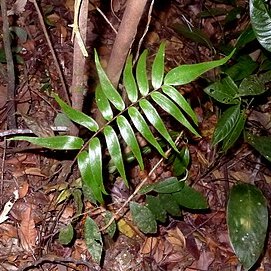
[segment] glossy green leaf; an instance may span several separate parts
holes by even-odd
[[[243,47],[247,44],[253,41],[256,37],[254,32],[251,26],[251,24],[248,28],[243,31],[242,32],[240,36],[238,38],[236,43],[236,47],[237,49],[241,49]]]
[[[212,69],[222,65],[226,63],[233,55],[235,51],[234,49],[230,55],[219,60],[212,61],[210,62],[206,62],[195,64],[188,64],[179,66],[171,70],[166,74],[164,82],[165,85],[181,85],[189,83],[193,81],[204,73]]]
[[[154,216],[150,210],[145,206],[143,206],[135,202],[130,202],[130,209],[132,217],[132,218],[134,222],[140,230],[146,234],[151,233],[156,233],[157,229],[157,224]]]
[[[116,230],[116,222],[114,221],[107,227],[106,232],[112,239],[114,237]],[[111,212],[107,211],[105,211],[104,220],[104,224],[107,225],[113,216]]]
[[[246,77],[241,83],[239,87],[238,94],[240,96],[259,95],[264,93],[267,89],[263,81],[257,74],[253,74],[253,75]]]
[[[78,156],[77,159],[78,165],[81,175],[83,183],[84,184],[90,189],[95,199],[96,200],[101,203],[103,203],[102,191],[100,186],[97,183],[95,178],[94,180],[94,176],[92,170],[92,165],[90,162],[89,156],[90,156],[86,151],[82,151]]]
[[[151,211],[155,218],[157,220],[163,223],[165,222],[167,217],[167,213],[165,209],[164,210],[163,205],[158,197],[153,196],[149,195],[147,195],[146,198],[146,207]]]
[[[63,136],[43,137],[45,138],[39,137],[35,137],[21,136],[17,136],[7,140],[18,140],[23,141],[21,140],[27,141],[33,144],[37,145],[41,147],[58,150],[71,150],[80,149],[83,145],[84,141],[81,138],[73,136]]]
[[[206,93],[213,98],[218,101],[225,104],[237,104],[241,101],[237,98],[238,91],[238,87],[237,86],[232,79],[229,76],[225,78],[210,85],[204,89],[205,94]]]
[[[240,116],[240,104],[232,106],[225,111],[222,115],[220,119],[219,119],[214,132],[212,140],[212,144],[215,145],[217,144],[229,135],[235,126]]]
[[[232,147],[241,134],[243,132],[246,120],[246,115],[244,111],[240,114],[238,121],[237,119],[237,122],[233,129],[229,134],[223,141],[222,150],[225,152]]]
[[[99,127],[95,120],[82,112],[74,109],[67,104],[62,100],[61,100],[57,94],[53,95],[53,96],[61,108],[64,113],[73,121],[85,127],[91,131],[92,131],[96,132],[99,128]]]
[[[189,104],[186,100],[177,89],[171,86],[163,85],[162,88],[163,92],[171,98],[185,113],[189,115],[189,116],[197,126],[198,123],[198,120],[196,115]]]
[[[148,94],[149,90],[149,86],[147,74],[146,64],[147,50],[143,50],[145,51],[140,55],[136,68],[136,79],[140,93],[144,96],[145,96]]]
[[[103,92],[110,102],[120,111],[121,111],[125,108],[125,104],[121,96],[115,88],[111,82],[108,78],[100,63],[97,53],[95,49],[95,62],[98,74],[100,84]]]
[[[259,42],[266,50],[271,51],[271,29],[270,27],[271,23],[271,19],[270,12],[268,6],[268,4],[263,0],[250,0],[249,2],[251,23],[256,36]]]
[[[178,155],[177,153],[173,163],[173,171],[175,176],[181,176],[186,170],[189,164],[190,160],[190,155],[189,150],[187,146],[185,146],[180,152]]]
[[[155,128],[168,142],[175,151],[178,152],[178,150],[169,133],[162,120],[160,116],[156,110],[152,105],[150,102],[145,99],[141,100],[140,100],[139,104],[145,115],[149,121]]]
[[[120,132],[121,135],[127,145],[128,146],[129,146],[133,154],[137,160],[142,171],[144,169],[144,165],[140,149],[138,142],[136,138],[133,130],[131,126],[127,120],[124,116],[118,116],[117,119],[117,124],[119,128]]]
[[[163,94],[159,92],[155,91],[151,94],[152,99],[164,110],[171,115],[177,120],[190,131],[197,136],[200,136],[197,132],[189,122],[184,116],[182,112],[180,110],[175,103],[174,103],[168,98]]]
[[[99,188],[104,194],[108,194],[107,193],[105,190],[103,182],[102,163],[102,148],[99,139],[96,137],[95,137],[91,139],[89,143],[89,159],[91,166],[92,176],[95,181],[96,184]]]
[[[162,204],[164,209],[171,215],[174,216],[181,216],[181,210],[178,203],[175,200],[173,196],[172,198],[172,194],[159,194],[158,197]]]
[[[230,240],[236,255],[245,268],[247,270],[251,268],[256,262],[260,256],[263,250],[268,226],[268,210],[266,200],[261,192],[258,188],[250,184],[245,183],[241,184],[238,184],[233,187],[230,193],[227,209],[227,221]]]
[[[129,55],[126,62],[123,74],[123,83],[128,97],[131,102],[136,102],[138,98],[138,92],[137,87],[133,73],[132,55]]]
[[[130,107],[128,110],[128,113],[133,123],[136,128],[149,143],[156,148],[161,155],[165,157],[165,153],[164,152],[152,133],[145,120],[138,110],[134,107]]]
[[[63,228],[60,229],[59,235],[58,239],[61,244],[64,245],[68,245],[72,240],[74,236],[74,231],[73,226],[69,223],[68,225]]]
[[[172,196],[177,203],[183,207],[190,209],[198,210],[202,209],[206,209],[208,208],[208,204],[206,198],[199,192],[193,188],[185,184],[182,190],[172,194]]]
[[[100,85],[98,85],[95,90],[95,98],[97,106],[103,117],[107,120],[112,120],[113,116],[113,112],[111,107],[109,101],[103,92]]]
[[[269,136],[260,136],[254,135],[250,133],[245,133],[245,141],[251,145],[253,147],[262,155],[269,161],[271,162],[271,137]]]
[[[105,138],[109,153],[113,161],[125,184],[128,186],[127,178],[126,177],[125,170],[123,162],[122,154],[118,138],[117,134],[115,132],[112,127],[108,125],[109,126],[105,126],[104,131]]]
[[[161,87],[164,77],[164,66],[165,48],[165,42],[162,42],[156,55],[152,66],[152,73],[151,75],[152,85],[154,89],[158,89]]]
[[[87,216],[84,227],[84,237],[88,251],[89,251],[94,261],[99,264],[101,259],[102,254],[103,244],[101,233],[99,230],[99,229],[94,220]]]

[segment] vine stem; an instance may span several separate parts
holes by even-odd
[[[137,194],[141,188],[142,188],[149,178],[157,168],[158,168],[165,158],[161,158],[156,164],[150,171],[147,176],[143,180],[136,188],[135,190],[123,204],[112,217],[106,225],[99,230],[102,231],[103,231],[107,229],[114,221],[115,220],[117,220],[118,216],[122,211],[130,202]],[[182,131],[178,137],[177,137],[175,141],[175,145],[177,145],[179,141],[183,134],[183,132]],[[165,152],[166,159],[169,155],[172,150],[172,147]]]

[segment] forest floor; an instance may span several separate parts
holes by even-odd
[[[189,102],[196,113],[199,120],[198,130],[202,138],[197,138],[188,133],[183,143],[187,145],[191,156],[188,171],[188,183],[205,196],[210,207],[207,211],[191,212],[184,209],[179,217],[169,217],[166,223],[159,224],[158,233],[153,235],[142,234],[131,220],[129,210],[118,224],[118,233],[114,238],[104,237],[104,250],[101,270],[108,271],[129,270],[133,271],[153,270],[218,271],[243,270],[231,246],[228,234],[226,219],[226,209],[230,188],[239,181],[253,184],[260,188],[269,203],[271,199],[271,177],[270,164],[241,139],[225,154],[221,153],[218,148],[212,146],[211,141],[220,107],[203,92],[207,79],[211,82],[219,77],[218,71],[214,70],[205,74],[205,79],[200,79],[178,89]],[[116,211],[132,192],[122,186],[117,174],[111,174],[107,181],[113,183],[109,195],[116,199],[110,206],[97,207],[86,201],[83,214],[73,223],[76,234],[72,243],[68,245],[60,244],[58,237],[59,230],[70,222],[76,215],[76,203],[63,193],[68,185],[74,187],[79,177],[79,172],[76,166],[67,180],[60,173],[66,162],[74,158],[67,152],[56,152],[38,148],[32,149],[33,145],[22,141],[14,143],[0,138],[0,164],[1,168],[0,199],[1,211],[10,199],[13,206],[8,214],[8,218],[0,224],[0,270],[16,271],[33,270],[67,271],[72,270],[97,270],[101,269],[93,262],[83,237],[83,224],[87,213],[97,221],[101,220],[101,208],[109,208],[112,212]],[[155,1],[148,32],[142,43],[141,51],[148,48],[150,57],[155,55],[161,41],[166,41],[166,57],[165,70],[167,71],[180,64],[197,63],[217,59],[221,48],[233,45],[239,35],[249,25],[248,6],[247,1],[174,0],[170,1]],[[31,1],[16,1],[20,6],[20,13],[8,16],[10,25],[17,27],[17,34],[13,36],[12,41],[16,62],[16,111],[32,117],[41,124],[53,125],[56,116],[60,111],[58,105],[50,95],[52,91],[64,98],[63,89],[35,7]],[[90,53],[86,71],[90,88],[84,106],[84,113],[95,115],[91,100],[97,78],[93,55],[94,47],[98,51],[102,64],[106,66],[115,37],[115,33],[94,6],[98,6],[110,22],[117,27],[118,21],[115,16],[122,16],[125,5],[125,0],[107,1],[90,1],[87,43],[87,49]],[[38,2],[44,16],[44,21],[58,59],[67,86],[71,86],[73,62],[73,46],[71,39],[73,16],[73,1],[55,1],[43,0]],[[144,157],[145,170],[141,171],[135,163],[126,164],[128,178],[132,188],[148,175],[149,171],[156,165],[160,158],[156,151],[152,151]],[[0,131],[6,130],[8,110],[7,105],[7,88],[6,65],[1,57],[0,105]],[[266,125],[266,119],[270,119],[270,96],[265,102],[254,108],[256,112],[251,112],[247,122],[254,128]],[[264,252],[255,268],[257,271],[271,270],[271,236],[269,231]],[[172,165],[165,161],[150,175],[150,182],[154,183],[162,179],[173,175]],[[145,29],[147,18],[147,12],[139,28],[135,44],[137,44]],[[181,131],[182,127],[177,127],[170,117],[165,116],[167,129]],[[22,117],[17,115],[18,128],[27,128]],[[210,10],[221,12],[221,15],[207,15]],[[15,1],[7,1],[9,11]],[[259,47],[247,52],[254,55]],[[14,199],[14,190],[19,192],[18,198]],[[82,131],[82,137],[87,136]],[[202,30],[197,33],[194,29]],[[258,112],[263,113],[260,118]]]

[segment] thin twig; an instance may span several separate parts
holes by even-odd
[[[143,180],[136,188],[134,192],[130,196],[117,211],[114,215],[104,227],[99,230],[102,231],[103,231],[109,227],[128,204],[137,194],[140,189],[142,188],[149,178],[157,168],[158,168],[165,158],[161,158],[157,163],[151,170],[148,174]],[[176,145],[182,136],[184,134],[182,133],[176,138],[175,143]],[[171,148],[166,151],[165,155],[167,158],[172,150],[172,148]]]
[[[66,85],[61,68],[60,67],[56,54],[53,47],[48,33],[44,22],[42,14],[36,0],[31,0],[33,3],[37,12],[39,20],[40,23],[46,39],[47,43],[52,55],[55,65],[56,68],[64,91],[65,98],[69,105],[71,105],[71,103],[68,90],[67,89]]]

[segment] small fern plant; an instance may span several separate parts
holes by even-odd
[[[103,133],[109,154],[116,168],[126,185],[128,185],[121,148],[120,140],[119,134],[130,149],[142,170],[144,167],[142,156],[139,145],[137,141],[135,133],[139,132],[148,142],[152,146],[165,158],[165,153],[149,127],[151,124],[176,152],[179,152],[169,133],[155,106],[157,105],[173,117],[184,127],[196,136],[200,136],[194,127],[198,124],[196,116],[186,99],[179,92],[174,86],[184,85],[191,82],[209,70],[224,64],[230,59],[234,52],[228,56],[218,60],[196,64],[184,65],[179,66],[171,70],[165,75],[164,70],[165,44],[163,41],[160,46],[152,65],[151,70],[151,87],[148,79],[147,64],[147,49],[142,53],[136,65],[135,77],[133,71],[132,56],[128,57],[123,73],[123,84],[129,101],[128,106],[118,91],[111,83],[101,65],[96,50],[95,53],[95,62],[100,83],[95,92],[95,99],[99,110],[104,118],[108,122],[101,128],[94,119],[87,115],[74,109],[68,105],[55,94],[54,97],[64,113],[74,122],[85,127],[94,133],[86,143],[82,138],[71,136],[59,136],[40,138],[22,136],[12,138],[12,140],[24,140],[43,147],[58,150],[79,150],[77,157],[78,166],[82,177],[83,184],[89,188],[93,197],[96,202],[103,203],[103,195],[107,193],[104,184],[103,177],[103,173],[102,145],[99,136]],[[191,122],[187,119],[186,114],[190,118]]]

